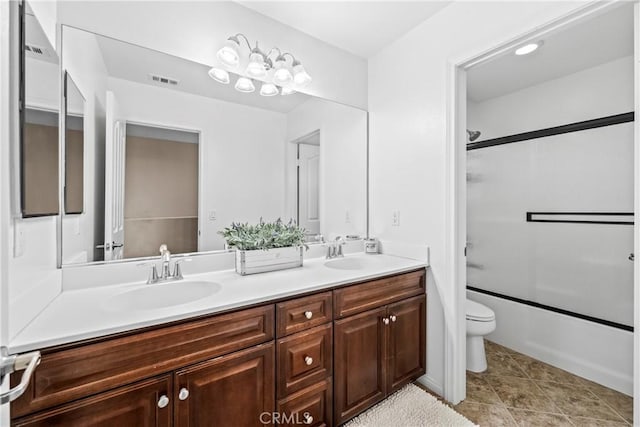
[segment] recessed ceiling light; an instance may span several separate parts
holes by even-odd
[[[526,55],[531,53],[538,49],[542,44],[542,42],[533,42],[535,43],[530,43],[523,46],[519,48],[515,51],[515,54],[520,56],[522,55]]]

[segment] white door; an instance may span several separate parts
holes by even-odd
[[[113,92],[107,90],[106,103],[106,127],[105,150],[105,226],[104,259],[108,260],[123,259],[124,233],[124,190],[125,176],[126,122],[122,118]]]
[[[298,146],[298,171],[299,175],[298,182],[298,217],[299,225],[306,230],[306,233],[310,235],[316,235],[320,233],[319,196],[320,146],[300,143]]]

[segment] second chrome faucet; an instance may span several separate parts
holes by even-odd
[[[153,284],[166,281],[174,281],[183,279],[180,263],[184,262],[188,262],[192,260],[189,258],[185,258],[179,259],[174,262],[173,271],[171,271],[171,254],[166,244],[162,244],[159,248],[161,265],[161,272],[159,276],[158,273],[157,266],[155,261],[150,261],[138,264],[140,266],[151,266],[151,270],[146,284]]]
[[[342,246],[346,243],[341,236],[337,236],[334,241],[327,242],[326,245],[327,248],[326,259],[330,259],[344,256]]]

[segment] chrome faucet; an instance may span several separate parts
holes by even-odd
[[[326,259],[330,259],[344,256],[342,247],[345,243],[343,238],[339,235],[335,240],[326,244],[327,248]]]
[[[162,244],[159,249],[161,263],[161,274],[158,275],[157,265],[154,261],[144,262],[137,265],[140,266],[151,266],[151,270],[148,277],[147,284],[153,284],[161,282],[179,280],[183,279],[180,263],[185,262],[190,262],[191,258],[183,258],[175,261],[174,264],[173,272],[171,272],[171,254],[166,244]]]

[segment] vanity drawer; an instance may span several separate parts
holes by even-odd
[[[340,318],[369,310],[378,307],[413,296],[425,293],[426,283],[426,273],[424,269],[416,271],[371,281],[364,283],[338,289],[334,291],[334,297],[335,317]]]
[[[281,415],[282,425],[286,426],[305,425],[315,427],[324,427],[332,425],[332,386],[331,377],[327,379],[298,392],[278,402],[277,412]],[[290,423],[284,422],[285,417]]]
[[[332,292],[325,292],[305,297],[294,299],[277,304],[276,308],[277,328],[277,336],[281,337],[313,327],[328,322],[332,320]]]
[[[332,322],[324,325],[277,340],[277,359],[278,363],[277,384],[277,398],[282,398],[292,393],[328,377],[332,375],[332,355],[333,327]]]
[[[205,360],[268,341],[274,339],[274,305],[268,305],[179,324],[70,348],[55,349],[43,352],[42,361],[35,371],[30,384],[24,395],[11,404],[12,417],[17,417],[153,376],[197,362]],[[12,375],[12,381],[17,381],[20,375]]]

